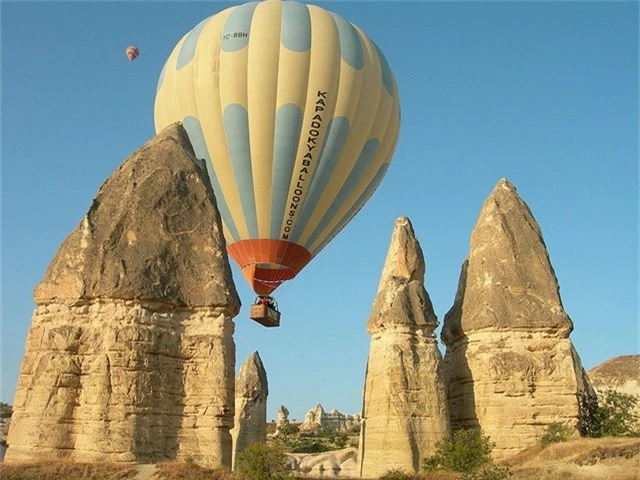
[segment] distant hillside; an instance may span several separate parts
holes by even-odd
[[[619,390],[624,393],[636,394],[640,394],[640,355],[626,355],[610,359],[595,367],[588,371],[588,375],[594,387],[599,390],[610,389],[614,389]]]

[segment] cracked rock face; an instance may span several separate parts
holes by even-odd
[[[103,184],[85,217],[61,246],[35,291],[36,308],[34,312],[18,381],[5,461],[63,458],[79,461],[135,461],[140,463],[189,458],[203,465],[231,466],[231,428],[233,423],[235,347],[233,340],[234,321],[240,305],[231,276],[220,219],[207,175],[197,165],[190,142],[181,125],[173,124],[132,154]]]
[[[574,327],[571,320],[564,310],[560,299],[559,288],[540,229],[527,205],[517,194],[515,187],[505,179],[501,179],[485,202],[471,236],[469,256],[463,267],[454,305],[445,317],[442,338],[446,344],[458,339],[470,332],[484,329],[505,330],[543,331],[562,338],[567,338]]]
[[[200,170],[187,135],[181,125],[175,123],[150,140],[127,159],[100,188],[89,210],[81,222],[62,244],[35,291],[36,304],[107,298],[156,302],[177,307],[220,307],[238,312],[240,304],[232,278],[215,198],[206,173]]]
[[[436,443],[451,434],[441,364],[442,359],[433,330],[439,324],[424,284],[425,264],[421,249],[408,218],[400,217],[396,222],[379,286],[367,327],[371,339],[365,383],[359,457],[359,472],[363,478],[379,477],[391,468],[417,472],[424,457],[434,453]]]
[[[235,380],[235,414],[234,427],[231,432],[233,440],[233,463],[235,466],[235,457],[253,443],[266,443],[267,404],[268,390],[268,385],[266,372],[259,354],[256,350],[247,359],[241,367]]]
[[[463,265],[454,305],[445,316],[441,339],[446,345],[445,368],[452,428],[481,428],[496,444],[493,454],[497,458],[508,457],[536,443],[548,424],[555,422],[565,423],[577,429],[582,417],[579,398],[592,396],[593,392],[576,351],[568,337],[573,328],[572,321],[563,309],[558,285],[539,226],[512,184],[502,178],[485,201],[471,237],[469,256]]]

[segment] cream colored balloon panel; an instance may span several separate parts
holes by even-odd
[[[241,268],[248,262],[273,263],[273,268],[287,268],[296,272],[342,228],[383,176],[392,152],[390,137],[398,126],[397,92],[386,60],[364,33],[338,16],[318,7],[295,2],[267,2],[249,3],[230,8],[200,23],[178,42],[162,71],[156,96],[155,119],[157,132],[174,121],[182,121],[192,141],[197,157],[205,159],[221,215],[228,244],[235,244]],[[251,252],[253,240],[271,252],[279,251],[277,258],[267,260],[263,252]],[[281,257],[294,258],[297,266],[280,265]],[[289,244],[298,246],[289,251]]]

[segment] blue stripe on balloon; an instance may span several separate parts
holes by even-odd
[[[311,23],[310,14],[307,5],[293,1],[288,1],[283,3],[281,31],[281,42],[287,49],[300,52],[307,51],[311,45]]]
[[[157,87],[156,93],[159,91],[163,83],[166,69],[167,68],[168,58],[161,71],[158,82]]]
[[[197,25],[188,33],[186,38],[182,45],[177,60],[176,67],[177,71],[184,67],[193,59],[200,34],[211,16],[202,21]]]
[[[247,110],[240,104],[230,104],[224,109],[223,116],[227,146],[244,215],[250,238],[258,238],[258,228],[251,160],[249,129]]]
[[[382,69],[382,79],[386,89],[391,96],[395,95],[394,94],[393,89],[393,75],[391,71],[390,67],[384,55],[377,45],[374,44],[378,54],[380,61]]]
[[[355,165],[335,198],[325,214],[307,241],[305,245],[307,249],[315,242],[319,235],[323,232],[353,191],[370,165],[376,153],[380,143],[378,139],[370,139],[365,144],[361,152]]]
[[[188,116],[183,119],[183,125],[188,134],[197,158],[204,159],[209,177],[216,199],[217,206],[221,216],[234,242],[241,240],[230,212],[216,174],[213,168],[209,152],[207,148],[201,125],[198,119],[192,116]]]
[[[340,40],[341,56],[350,66],[356,69],[362,69],[363,65],[363,52],[360,37],[354,27],[342,17],[334,13],[331,13],[337,26]]]
[[[380,168],[368,186],[352,207],[340,221],[325,238],[315,251],[310,253],[314,256],[326,246],[351,220],[359,211],[373,194],[381,182],[390,164],[385,162]]]
[[[238,6],[232,11],[227,20],[223,29],[221,47],[225,51],[230,52],[237,51],[245,47],[249,42],[249,35],[253,14],[259,2],[250,2]]]
[[[274,141],[272,180],[270,238],[275,239],[279,237],[285,211],[287,197],[295,162],[295,158],[301,132],[302,122],[302,111],[299,106],[289,103],[282,106],[276,111]]]
[[[297,242],[322,195],[343,149],[349,132],[350,124],[349,120],[345,117],[334,117],[329,123],[327,132],[319,157],[318,163],[313,173],[309,186],[303,185],[302,188],[307,187],[308,191],[293,229],[290,236],[292,242]],[[298,180],[294,176],[293,183]]]

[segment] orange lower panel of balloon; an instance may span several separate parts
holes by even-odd
[[[267,295],[274,291],[283,281],[293,279],[311,260],[311,254],[302,246],[284,240],[264,239],[256,239],[254,240],[242,240],[229,245],[227,249],[229,254],[240,267],[244,276],[255,292],[259,295]]]

